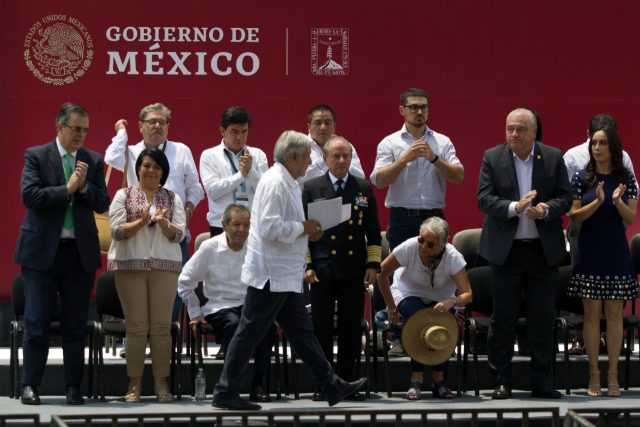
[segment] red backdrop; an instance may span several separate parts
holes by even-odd
[[[70,100],[86,105],[92,117],[86,145],[103,154],[114,133],[113,125],[118,118],[128,118],[130,139],[138,140],[137,114],[142,106],[159,100],[174,110],[169,138],[189,144],[198,163],[201,151],[219,142],[218,121],[223,110],[230,105],[244,105],[254,114],[249,143],[265,150],[271,157],[274,140],[285,128],[306,131],[306,113],[312,105],[321,102],[331,105],[337,113],[337,131],[355,144],[367,175],[372,170],[377,142],[403,124],[397,108],[400,91],[411,86],[423,87],[430,93],[430,127],[451,137],[466,171],[464,184],[448,186],[446,214],[454,231],[481,226],[482,216],[476,207],[475,194],[482,151],[502,141],[505,115],[513,108],[527,105],[539,110],[544,120],[544,142],[565,149],[583,141],[590,116],[605,111],[617,119],[625,148],[637,160],[640,127],[634,125],[637,114],[640,32],[636,21],[640,6],[632,1],[610,1],[605,6],[591,7],[580,1],[546,2],[491,1],[351,2],[328,0],[313,3],[285,0],[280,2],[246,1],[239,4],[201,0],[165,1],[27,1],[5,0],[0,21],[1,46],[0,89],[4,161],[1,188],[7,208],[0,224],[0,298],[10,295],[10,280],[19,269],[12,262],[15,241],[24,212],[18,189],[24,148],[54,139],[54,118],[60,103]],[[51,71],[46,61],[65,57],[71,61],[82,57],[68,84],[55,85],[36,76],[69,71],[59,60]],[[62,53],[46,50],[55,46],[53,26],[58,21],[74,29]],[[194,235],[206,230],[206,201],[198,206],[191,228]],[[321,71],[328,45],[343,71]],[[143,27],[170,27],[157,41],[147,39]],[[208,29],[206,41],[194,41],[194,27]],[[114,194],[121,174],[115,173],[109,192]],[[381,221],[386,225],[387,211],[381,206]]]

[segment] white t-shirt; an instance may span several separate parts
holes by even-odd
[[[420,297],[425,304],[438,302],[455,297],[457,287],[452,277],[466,267],[466,263],[463,257],[452,244],[447,243],[442,259],[433,273],[433,283],[432,279],[432,271],[420,261],[418,241],[417,236],[405,241],[394,249],[393,253],[401,266],[395,271],[391,288],[392,295],[396,306],[405,298],[411,296]]]

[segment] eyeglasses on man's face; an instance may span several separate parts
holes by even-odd
[[[63,127],[65,127],[69,129],[73,132],[77,134],[85,134],[85,135],[89,133],[89,128],[86,128],[78,126],[71,126],[64,122],[59,122],[61,123]]]
[[[150,120],[142,120],[142,124],[143,123],[147,124],[152,127],[158,126],[163,127],[167,125],[168,123],[168,121],[164,120],[148,119]]]
[[[411,104],[409,105],[405,105],[404,107],[409,109],[412,113],[416,113],[420,112],[424,113],[428,112],[429,108],[428,104]]]

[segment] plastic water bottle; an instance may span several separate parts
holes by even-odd
[[[204,401],[206,398],[206,380],[203,368],[199,368],[196,375],[195,382],[195,397],[197,401]]]

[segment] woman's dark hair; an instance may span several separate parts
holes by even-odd
[[[537,110],[530,108],[526,108],[534,115],[536,122],[536,133],[535,140],[539,142],[542,142],[543,132],[543,126],[541,117]]]
[[[162,169],[163,173],[160,182],[160,186],[164,186],[167,180],[170,170],[170,166],[167,158],[165,154],[160,150],[156,149],[152,149],[146,148],[141,152],[136,161],[135,168],[136,178],[140,179],[139,175],[139,171],[145,156],[151,157]]]
[[[626,185],[629,172],[623,164],[622,148],[622,144],[617,132],[613,127],[605,125],[597,129],[595,129],[589,140],[589,161],[586,167],[585,183],[590,186],[596,185],[596,171],[597,173],[596,162],[592,151],[593,141],[593,135],[599,131],[603,131],[607,137],[607,143],[610,152],[612,169],[611,173],[618,182]]]

